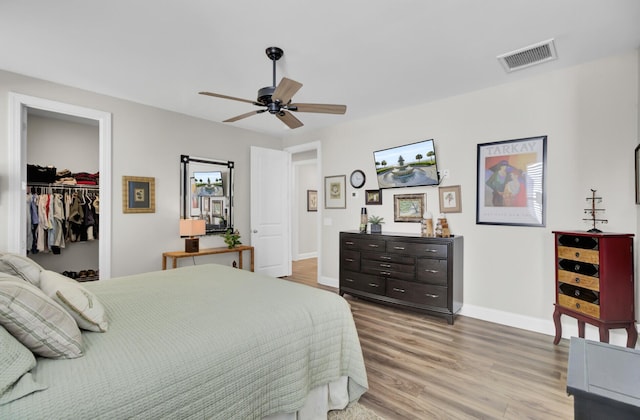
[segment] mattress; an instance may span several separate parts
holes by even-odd
[[[34,379],[48,388],[0,407],[0,418],[112,419],[125,418],[157,418],[258,419],[277,413],[295,412],[302,407],[310,390],[346,377],[350,402],[357,400],[368,388],[362,352],[349,306],[345,300],[334,293],[246,271],[214,264],[208,264],[117,278],[83,285],[98,296],[109,316],[109,332],[82,332],[86,355],[77,359],[59,360],[40,358],[32,372]]]

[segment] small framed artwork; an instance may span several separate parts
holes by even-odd
[[[155,178],[151,177],[145,177],[123,176],[123,191],[122,195],[123,207],[123,213],[155,213]]]
[[[346,175],[337,175],[335,176],[326,176],[325,179],[324,191],[325,199],[325,209],[346,209]]]
[[[425,194],[404,194],[400,195],[394,195],[394,222],[421,222],[426,204],[426,198]]]
[[[440,213],[457,213],[461,212],[461,188],[458,184],[457,186],[439,187],[439,191]]]
[[[635,198],[636,204],[640,204],[640,145],[638,145],[635,149]]]
[[[478,144],[477,149],[477,187],[476,224],[507,225],[541,227],[545,227],[545,184],[546,162],[546,146],[547,136],[540,136],[520,139]]]
[[[221,200],[211,200],[211,215],[214,217],[222,217],[223,213],[223,201]]]
[[[382,203],[382,190],[378,189],[376,190],[366,190],[365,193],[365,204],[368,205],[381,205]]]
[[[310,212],[317,212],[317,202],[318,204],[317,190],[307,190],[307,211]]]

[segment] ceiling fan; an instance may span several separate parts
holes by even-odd
[[[277,47],[270,47],[265,50],[266,54],[273,64],[273,85],[262,88],[258,90],[258,95],[255,101],[209,92],[199,92],[199,94],[250,103],[263,108],[233,117],[222,122],[233,122],[258,114],[269,111],[268,112],[274,115],[290,128],[293,129],[303,126],[303,123],[289,111],[334,114],[344,114],[346,111],[346,105],[300,103],[291,103],[292,96],[304,85],[296,81],[284,77],[276,87],[276,61],[280,59],[283,54],[283,50]]]

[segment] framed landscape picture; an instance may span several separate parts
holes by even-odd
[[[426,204],[425,194],[403,194],[401,195],[394,195],[394,222],[421,222]]]

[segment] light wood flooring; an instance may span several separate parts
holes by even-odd
[[[563,339],[559,345],[553,346],[553,337],[462,316],[456,318],[454,325],[448,325],[446,320],[410,311],[396,309],[344,295],[351,305],[363,352],[369,381],[369,391],[361,397],[360,403],[374,411],[387,420],[402,419],[573,419],[573,397],[566,395],[566,378],[569,342]],[[316,283],[316,258],[294,262],[292,275],[286,279],[338,292],[337,290]]]

